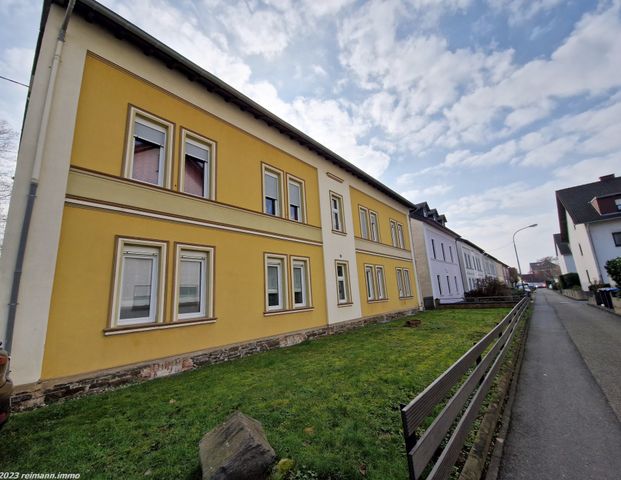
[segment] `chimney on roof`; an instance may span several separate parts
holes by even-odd
[[[610,174],[603,176],[599,177],[599,180],[602,182],[604,182],[615,179],[615,174],[613,173],[614,174]]]

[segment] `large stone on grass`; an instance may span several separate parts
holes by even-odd
[[[238,411],[234,413],[223,423],[204,435],[199,444],[199,453],[203,480],[263,480],[267,478],[270,472],[270,468],[275,461],[276,455],[273,449],[267,440],[261,424],[256,420],[249,417]]]

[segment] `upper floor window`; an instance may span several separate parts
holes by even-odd
[[[276,216],[282,216],[281,204],[282,200],[282,172],[263,166],[263,181],[264,203],[264,213]]]
[[[402,224],[398,223],[397,224],[397,238],[398,244],[396,245],[400,248],[405,248],[404,236],[403,232],[403,228]]]
[[[172,124],[151,115],[132,108],[130,112],[131,132],[128,142],[124,176],[142,182],[164,187],[170,187],[170,172],[171,144],[170,140],[172,129]]]
[[[379,237],[378,222],[377,215],[375,212],[369,211],[370,236],[370,239],[375,242],[379,242]]]
[[[215,143],[211,141],[183,130],[182,133],[182,141],[183,149],[181,158],[180,173],[180,188],[183,192],[209,199],[214,199],[215,174]]]
[[[612,234],[615,245],[615,246],[620,247],[621,245],[621,232],[614,232]]]
[[[621,211],[621,198],[617,199],[615,199],[615,204],[617,211]]]
[[[365,239],[369,239],[368,211],[367,209],[363,207],[359,207],[360,228],[361,232],[361,237]]]
[[[304,185],[302,181],[289,176],[288,177],[288,193],[289,215],[289,219],[299,222],[304,222]]]
[[[433,238],[432,237],[431,241],[433,257],[435,260],[437,257],[436,253],[435,242]],[[466,257],[467,259],[467,254]]]
[[[390,224],[391,242],[392,246],[397,246],[397,238],[396,227],[396,223],[394,220],[390,220]]]
[[[332,230],[338,232],[345,232],[343,220],[343,200],[341,196],[331,191],[330,196],[331,215],[332,225]]]
[[[449,251],[451,262],[452,263],[454,263],[454,259],[452,250],[452,246],[449,245]]]

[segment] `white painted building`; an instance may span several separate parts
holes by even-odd
[[[612,174],[600,178],[598,182],[567,188],[556,192],[560,230],[557,245],[563,245],[562,250],[557,247],[562,273],[573,271],[579,274],[582,289],[587,290],[590,285],[601,283],[614,283],[607,273],[605,267],[607,261],[621,256],[621,179]]]
[[[561,274],[576,273],[577,271],[574,259],[568,242],[562,242],[560,234],[554,234],[553,236],[554,240],[556,255],[558,259],[561,270]]]
[[[464,288],[466,292],[476,289],[478,282],[486,277],[484,263],[484,251],[474,244],[466,239],[460,238],[457,242],[457,246],[458,250]]]
[[[457,240],[460,236],[445,226],[446,216],[438,214],[437,210],[429,208],[426,202],[415,205],[416,209],[410,213],[410,226],[413,242],[413,250],[422,297],[428,305],[436,299],[443,303],[452,303],[462,301],[464,297],[464,289],[457,247]]]

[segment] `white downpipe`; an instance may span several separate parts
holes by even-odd
[[[75,0],[70,0],[68,4],[63,22],[60,29],[53,59],[50,70],[50,76],[47,90],[39,133],[37,141],[35,156],[32,171],[31,180],[38,183],[40,175],[43,154],[47,137],[47,133],[55,88],[56,81],[60,62],[65,41],[65,35],[69,20],[75,4]]]

